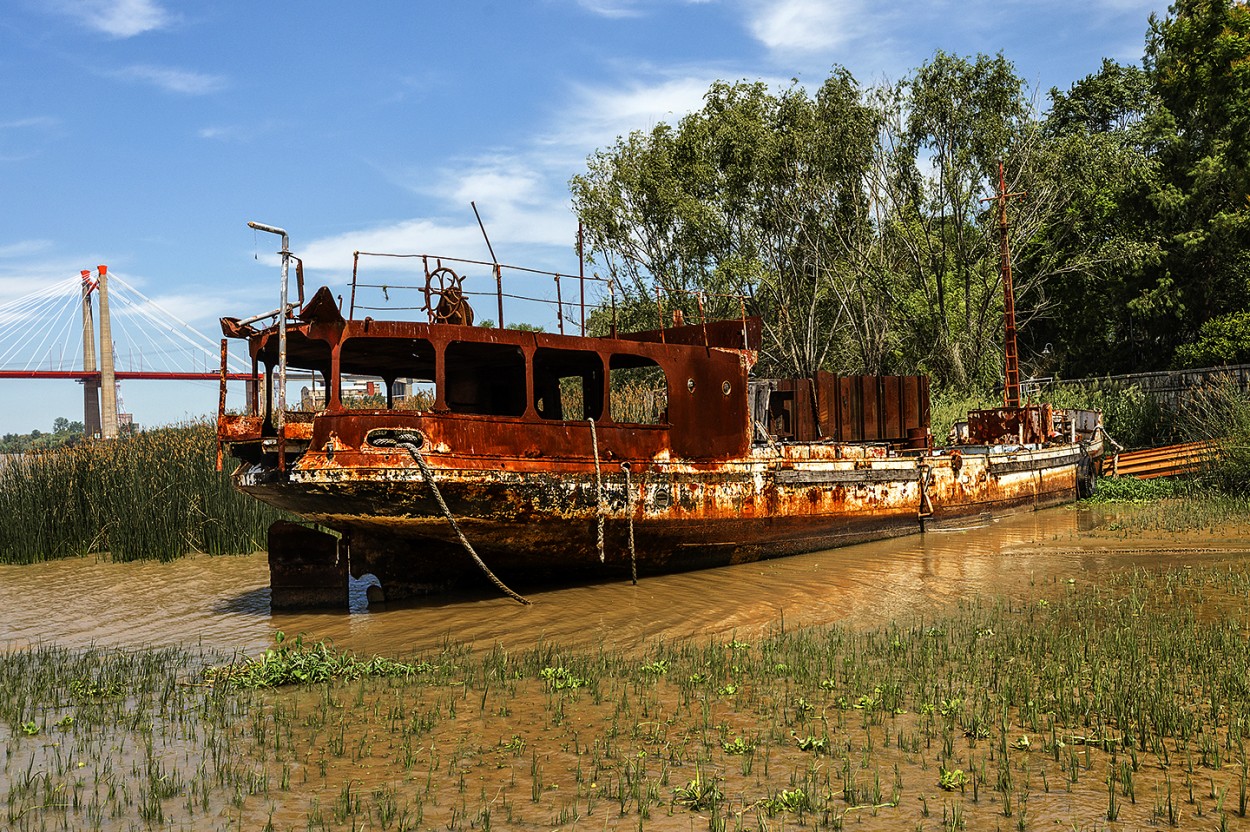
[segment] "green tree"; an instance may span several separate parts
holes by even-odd
[[[1247,156],[1250,151],[1250,7],[1232,0],[1183,0],[1172,5],[1166,18],[1151,17],[1143,67],[1124,66],[1105,60],[1100,71],[1078,82],[1065,94],[1053,90],[1047,132],[1066,141],[1074,152],[1064,180],[1077,196],[1067,218],[1038,246],[1062,258],[1076,246],[1096,244],[1106,255],[1087,269],[1070,273],[1046,286],[1055,313],[1030,332],[1035,338],[1056,344],[1061,371],[1070,376],[1155,369],[1229,353],[1214,343],[1241,326],[1241,313],[1250,308],[1250,212]]]
[[[1039,314],[1022,336],[1022,353],[1038,356],[1048,344],[1053,348],[1046,369],[1070,377],[1096,374],[1139,366],[1161,350],[1156,342],[1158,331],[1174,329],[1165,308],[1150,302],[1163,249],[1150,195],[1158,189],[1158,163],[1152,151],[1154,127],[1160,116],[1160,104],[1143,69],[1104,60],[1100,71],[1075,83],[1068,91],[1050,90],[1051,108],[1043,126],[1055,162],[1047,176],[1052,186],[1068,196],[1066,208],[1020,248],[1020,263],[1030,269],[1039,258],[1054,262],[1049,279],[1021,297],[1023,305]]]
[[[1167,241],[1167,252],[1157,276],[1157,302],[1176,308],[1179,325],[1172,343],[1181,344],[1200,338],[1199,331],[1207,321],[1245,311],[1250,283],[1250,17],[1250,6],[1235,0],[1178,0],[1163,20],[1152,16],[1146,46],[1145,65],[1168,117],[1159,120],[1156,135],[1163,182],[1153,197]]]
[[[807,375],[824,365],[845,334],[847,310],[830,282],[837,250],[832,241],[848,228],[867,228],[864,195],[860,185],[870,160],[876,126],[874,113],[861,103],[858,85],[846,70],[836,69],[813,97],[797,85],[773,94],[763,83],[713,84],[702,109],[683,118],[675,128],[662,123],[648,133],[635,132],[589,158],[587,172],[571,180],[575,208],[585,227],[589,255],[619,287],[621,314],[627,325],[655,325],[673,309],[681,309],[687,321],[697,320],[700,300],[708,314],[730,318],[740,313],[731,295],[745,296],[749,314],[759,314],[766,324],[762,361],[768,371]]]

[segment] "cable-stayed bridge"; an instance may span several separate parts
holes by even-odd
[[[202,333],[138,290],[121,276],[102,265],[0,305],[0,379],[56,379],[78,381],[84,388],[83,422],[86,435],[113,439],[129,419],[120,406],[119,383],[128,380],[209,381],[250,380],[250,367],[241,359],[227,355],[222,343]]]

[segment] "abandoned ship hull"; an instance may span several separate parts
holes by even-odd
[[[521,584],[605,580],[742,563],[920,532],[929,527],[1059,504],[1076,499],[1080,482],[1102,450],[1098,443],[1012,451],[968,448],[939,455],[845,459],[838,456],[865,451],[833,445],[759,449],[750,460],[712,464],[632,462],[628,476],[619,463],[594,471],[593,460],[478,460],[441,460],[430,471],[451,515],[476,551],[502,579]],[[333,460],[310,450],[289,473],[247,464],[235,475],[239,488],[266,502],[342,533],[342,541],[316,566],[276,540],[270,549],[275,601],[278,606],[333,602],[346,588],[347,574],[376,576],[383,596],[392,599],[437,592],[481,581],[480,572],[467,554],[415,461],[403,452],[338,453]],[[602,552],[597,541],[600,515],[605,529]]]
[[[947,451],[932,452],[928,382],[923,376],[843,376],[820,370],[803,379],[756,377],[763,322],[737,297],[741,317],[707,321],[700,295],[694,324],[656,299],[660,329],[619,333],[614,314],[606,336],[589,336],[583,299],[580,334],[547,332],[504,328],[502,266],[491,263],[498,311],[496,327],[474,327],[471,314],[452,313],[461,282],[442,258],[421,257],[428,322],[357,318],[355,272],[347,311],[325,286],[306,302],[288,303],[285,265],[279,310],[245,319],[222,319],[223,336],[246,340],[252,368],[245,412],[226,411],[227,346],[223,341],[218,417],[220,451],[241,460],[233,480],[239,489],[317,526],[278,522],[270,529],[268,544],[273,607],[344,606],[351,577],[375,576],[386,599],[433,593],[493,577],[501,590],[521,599],[501,583],[586,582],[749,562],[918,532],[933,525],[1069,502],[1090,488],[1102,449],[1099,414],[1005,401],[1005,407],[973,412]],[[290,370],[309,380],[297,411],[285,406]]]

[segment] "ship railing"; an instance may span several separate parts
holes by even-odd
[[[574,325],[579,335],[586,335],[588,285],[606,287],[611,316],[610,331],[615,334],[618,326],[616,280],[595,274],[587,275],[582,267],[574,274],[473,259],[422,254],[407,254],[355,251],[348,317],[354,320],[356,312],[425,312],[431,322],[440,320],[439,303],[441,290],[448,288],[449,275],[457,293],[467,298],[495,298],[498,328],[505,327],[505,300],[537,304],[555,308],[559,334],[566,334],[566,323]],[[687,323],[676,296],[686,296],[693,302],[707,342],[708,306],[716,301],[727,301],[734,311],[746,327],[746,298],[742,295],[665,287],[656,282],[655,293],[661,341],[667,330]],[[423,278],[415,283],[362,277],[361,258],[384,258],[420,261]],[[463,288],[465,267],[485,267],[496,285],[493,291],[473,291]],[[554,298],[515,288],[520,278],[549,278],[553,280]],[[363,290],[382,294],[386,305],[368,304]],[[413,298],[414,302],[405,302],[404,297]],[[671,300],[666,309],[665,295]]]
[[[702,290],[691,290],[661,286],[658,282],[655,287],[656,302],[660,325],[659,329],[661,341],[665,341],[665,333],[669,326],[676,327],[685,325],[684,314],[678,304],[672,311],[671,317],[666,312],[663,300],[665,294],[670,296],[685,295],[693,299],[696,304],[703,335],[704,347],[709,345],[707,330],[708,319],[707,314],[708,299],[726,299],[736,306],[743,329],[742,340],[744,347],[748,344],[746,297],[740,294],[707,292]]]
[[[409,311],[426,312],[431,322],[439,320],[439,300],[443,292],[450,288],[467,298],[494,298],[496,302],[496,327],[506,326],[504,299],[555,307],[559,332],[564,335],[566,323],[574,324],[582,335],[586,334],[587,285],[606,284],[612,299],[612,307],[615,314],[615,292],[613,281],[596,275],[588,275],[581,269],[573,274],[480,260],[424,254],[403,254],[355,251],[348,319],[354,319],[356,311],[375,312]],[[362,279],[361,258],[383,258],[421,261],[424,279],[416,284]],[[461,287],[466,278],[464,267],[486,267],[494,281],[494,291],[470,291]],[[517,288],[521,278],[551,278],[556,298]],[[382,293],[388,305],[369,305],[360,289]],[[405,304],[402,298],[413,297],[414,292],[419,305]],[[391,303],[391,293],[397,293],[396,302]],[[572,289],[572,297],[564,297]],[[505,291],[505,276],[509,279]]]

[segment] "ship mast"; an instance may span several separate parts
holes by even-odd
[[[985,202],[997,202],[1000,252],[1000,272],[1004,293],[1004,344],[1005,364],[1004,405],[1008,408],[1020,408],[1020,379],[1013,283],[1008,236],[1007,202],[1011,198],[1025,196],[1025,192],[1007,192],[1003,162],[998,163],[999,182],[996,196],[981,200]]]

